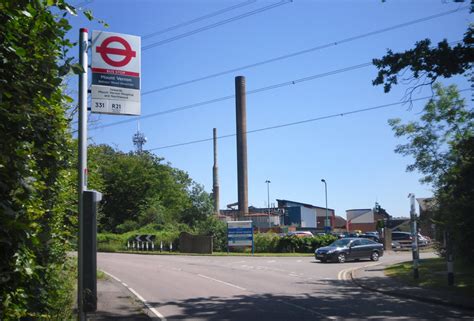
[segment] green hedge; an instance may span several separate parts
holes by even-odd
[[[282,237],[274,233],[256,233],[254,236],[254,247],[255,253],[312,253],[316,248],[328,245],[337,239],[334,235],[323,235],[311,237],[284,236]],[[173,242],[173,250],[179,250],[179,231],[158,231],[150,229],[144,229],[136,231],[128,232],[123,234],[99,233],[97,237],[98,251],[103,252],[112,252],[123,251],[127,249],[127,241],[131,241],[136,235],[147,234],[155,236],[155,249],[158,249],[161,240],[166,248]],[[239,251],[237,248],[232,251]],[[219,237],[227,237],[222,235]],[[223,240],[224,244],[227,241]]]
[[[271,253],[312,253],[316,248],[328,245],[337,239],[335,236],[329,235],[325,235],[310,237],[298,237],[294,235],[281,237],[273,233],[258,233],[254,235],[254,245],[256,254],[264,252]]]

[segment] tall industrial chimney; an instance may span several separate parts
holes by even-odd
[[[245,77],[241,76],[237,76],[235,79],[236,114],[237,160],[238,191],[238,197],[239,219],[243,218],[248,212],[248,188],[247,155],[247,141],[246,134],[247,130],[246,121],[246,105],[245,82]]]
[[[219,213],[219,206],[220,208],[219,201],[220,201],[219,196],[219,184],[218,175],[217,154],[217,129],[213,127],[213,148],[214,154],[213,175],[213,189],[214,207],[215,213],[218,217]]]

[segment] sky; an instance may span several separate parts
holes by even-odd
[[[286,199],[325,207],[325,189],[321,179],[326,179],[328,207],[344,218],[347,209],[372,208],[377,201],[393,217],[409,217],[409,192],[418,197],[431,197],[431,186],[421,184],[419,172],[406,172],[406,167],[413,159],[394,153],[395,145],[405,143],[404,138],[396,138],[387,121],[392,118],[400,118],[405,122],[418,119],[427,100],[416,101],[411,108],[405,103],[365,112],[343,115],[350,111],[401,102],[410,84],[404,83],[395,86],[390,93],[383,93],[383,86],[372,86],[378,70],[372,65],[327,75],[326,73],[371,62],[373,58],[381,58],[389,48],[395,52],[412,49],[415,42],[427,38],[433,42],[461,40],[471,18],[465,4],[439,0],[422,1],[342,1],[296,0],[292,1],[168,0],[145,1],[91,0],[72,3],[93,11],[94,16],[107,22],[108,29],[96,21],[89,21],[81,15],[70,19],[73,28],[68,35],[74,41],[78,39],[79,27],[142,36],[141,64],[142,116],[90,115],[89,134],[90,143],[111,145],[124,152],[135,150],[131,139],[138,126],[148,139],[144,147],[175,167],[185,171],[208,192],[212,192],[213,141],[179,145],[185,143],[212,138],[213,128],[217,128],[218,136],[231,136],[218,140],[218,159],[221,209],[237,201],[237,168],[235,115],[234,77],[245,76],[247,92],[263,88],[267,89],[247,94],[247,129],[251,131],[276,126],[271,129],[247,134],[249,206],[267,207],[267,179],[271,204],[276,203],[276,199]],[[154,90],[254,64],[258,65],[168,89],[149,93]],[[470,88],[466,76],[440,80],[444,85],[455,84],[461,89]],[[446,12],[439,17],[395,28],[390,27]],[[428,87],[414,93],[414,98],[432,95]],[[181,107],[191,107],[163,114],[157,113]],[[316,120],[283,127],[278,126],[312,119]],[[390,29],[378,33],[366,34],[386,28]],[[288,58],[267,62],[278,57]],[[341,115],[328,118],[321,118],[329,115]]]

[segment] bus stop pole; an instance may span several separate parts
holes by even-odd
[[[88,73],[88,57],[87,53],[88,47],[88,30],[85,28],[81,28],[79,38],[79,62],[83,69],[79,76],[78,111],[79,112],[78,119],[79,123],[78,134],[78,209],[79,215],[78,219],[79,223],[78,240],[78,319],[82,321],[86,319],[84,310],[83,267],[84,255],[83,251],[84,215],[84,209],[83,202],[84,192],[87,188],[87,95]]]

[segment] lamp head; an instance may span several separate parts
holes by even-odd
[[[326,183],[325,179],[321,179],[321,183],[322,182]]]

